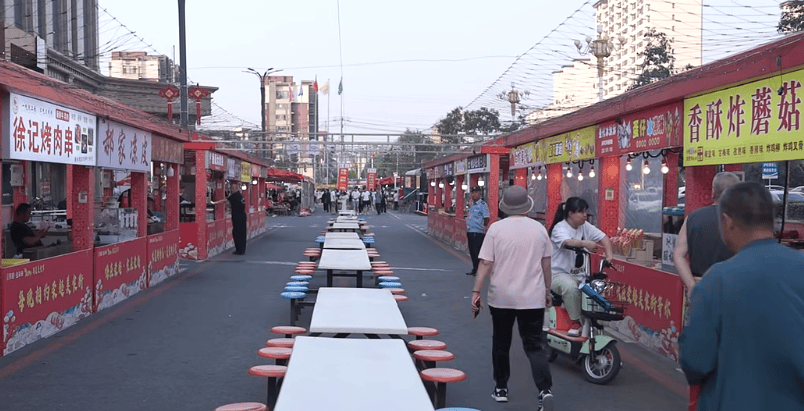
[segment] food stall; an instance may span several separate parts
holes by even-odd
[[[222,167],[223,155],[215,151],[215,143],[207,142],[193,142],[184,144],[184,164],[181,168],[181,176],[182,198],[180,206],[180,217],[181,221],[179,225],[181,241],[179,248],[179,258],[203,260],[220,253],[223,249],[223,230],[225,230],[225,220],[223,204],[213,204],[214,201],[218,201],[224,198],[223,191],[224,184]]]
[[[184,160],[183,143],[158,135],[154,135],[152,139],[152,192],[150,197],[154,199],[152,212],[158,221],[149,222],[147,250],[148,287],[151,287],[178,273],[179,269],[178,251],[180,243],[179,216],[179,207],[174,206],[180,202],[180,168]]]

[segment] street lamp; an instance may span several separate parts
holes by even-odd
[[[515,115],[516,109],[516,105],[520,103],[523,98],[529,98],[530,92],[526,90],[521,92],[515,89],[515,83],[511,82],[511,90],[507,92],[502,92],[497,95],[499,99],[504,101],[508,101],[511,105],[512,122],[516,121],[516,117]]]
[[[598,25],[597,32],[597,38],[593,40],[590,36],[586,36],[586,46],[585,48],[580,40],[575,40],[574,43],[580,55],[587,54],[591,54],[597,58],[598,85],[599,95],[599,101],[603,101],[603,87],[604,65],[605,65],[604,58],[609,57],[614,49],[616,44],[606,35],[602,33],[602,27]],[[625,42],[625,37],[621,35],[618,38],[620,48]]]
[[[263,136],[264,141],[268,141],[267,134],[266,126],[265,105],[265,78],[269,74],[275,73],[283,70],[281,69],[275,70],[272,68],[268,69],[262,74],[252,68],[247,68],[248,71],[243,72],[251,73],[257,75],[260,81],[261,112],[261,129]],[[269,154],[270,159],[273,160],[273,148],[271,144]]]

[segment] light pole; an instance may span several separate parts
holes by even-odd
[[[515,83],[511,82],[511,90],[508,92],[503,92],[497,95],[498,98],[504,101],[508,101],[511,105],[512,123],[516,121],[516,105],[520,103],[522,99],[529,97],[530,92],[526,90],[521,92],[515,89]]]
[[[268,69],[262,74],[252,68],[247,68],[248,71],[243,71],[257,75],[260,81],[261,112],[261,129],[263,136],[263,140],[266,141],[268,140],[267,135],[266,125],[265,106],[265,78],[268,74],[272,74],[283,70],[281,69],[275,70],[272,68]],[[269,157],[272,162],[273,160],[273,148],[271,144],[269,152]]]
[[[603,82],[605,58],[610,56],[615,46],[614,42],[605,34],[602,34],[602,28],[598,25],[597,34],[597,38],[593,40],[587,35],[586,40],[587,46],[585,48],[580,40],[575,40],[574,43],[580,54],[591,54],[597,58],[598,85],[599,95],[599,101],[603,101]],[[620,47],[625,43],[625,39],[621,34],[618,39]]]

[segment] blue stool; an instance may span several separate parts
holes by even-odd
[[[307,294],[304,292],[287,291],[280,294],[282,298],[290,300],[290,322],[293,327],[300,313],[300,307],[297,303],[297,300],[301,300],[305,298]]]
[[[300,286],[286,286],[284,289],[285,292],[303,292],[305,293],[309,291],[308,287]]]
[[[310,275],[294,275],[290,277],[290,280],[295,281],[293,282],[300,281],[308,281],[312,279],[312,276]]]
[[[402,288],[402,287],[401,283],[397,282],[380,282],[379,284],[380,288]]]
[[[381,276],[377,277],[376,282],[377,284],[382,283],[398,283],[400,282],[400,278],[395,276]],[[390,287],[393,288],[402,288],[400,287]]]
[[[309,282],[307,281],[291,281],[286,284],[286,286],[309,286]]]
[[[364,236],[363,241],[367,248],[371,248],[374,243],[375,243],[375,239],[371,237],[365,237]]]

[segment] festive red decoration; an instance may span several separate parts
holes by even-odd
[[[159,91],[159,95],[167,99],[168,107],[167,105],[168,111],[168,119],[172,120],[173,116],[172,107],[172,103],[173,99],[179,95],[179,90],[172,85],[168,85],[167,87]]]
[[[195,99],[196,107],[197,124],[200,125],[201,121],[201,100],[206,97],[210,95],[210,94],[207,90],[200,87],[200,85],[196,85],[196,87],[190,90],[190,96]]]

